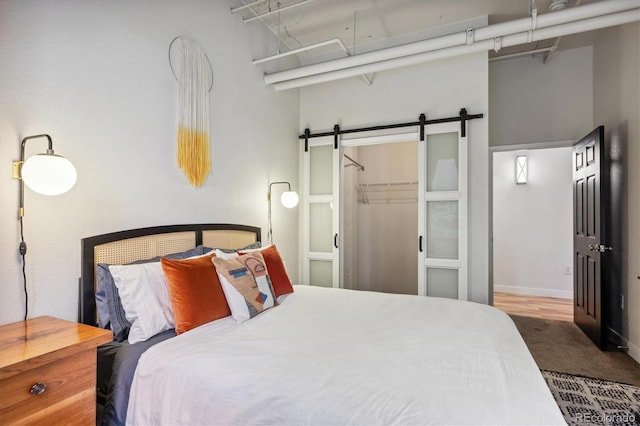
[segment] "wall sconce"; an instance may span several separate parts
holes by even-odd
[[[528,164],[526,155],[516,155],[515,169],[516,183],[519,184],[526,184],[528,177]]]
[[[294,191],[291,190],[290,182],[270,182],[267,196],[269,209],[268,210],[269,234],[269,240],[271,244],[273,244],[272,233],[272,210],[271,201],[272,185],[286,184],[288,186],[288,190],[282,193],[281,198],[281,202],[285,208],[293,208],[298,204],[299,200],[298,194]]]
[[[21,154],[20,161],[13,161],[13,178],[20,180],[20,204],[19,217],[24,216],[24,183],[33,191],[45,195],[59,195],[68,191],[74,186],[77,178],[77,173],[72,163],[64,157],[55,154],[53,149],[51,137],[47,134],[42,134],[25,137],[21,143]],[[31,157],[25,161],[25,146],[27,141],[42,137],[46,137],[48,141],[48,148],[46,153],[38,154]]]
[[[68,191],[74,186],[77,176],[75,168],[71,162],[65,158],[54,153],[51,137],[47,134],[40,134],[23,138],[21,142],[21,153],[20,160],[12,162],[13,170],[13,178],[20,180],[20,188],[18,217],[20,224],[21,241],[19,247],[19,252],[22,256],[25,299],[25,321],[28,315],[28,298],[26,274],[24,267],[27,248],[24,238],[23,228],[24,206],[24,187],[25,183],[32,191],[45,195],[59,195]],[[25,160],[25,148],[26,142],[38,138],[48,138],[48,148],[46,153],[37,154]]]

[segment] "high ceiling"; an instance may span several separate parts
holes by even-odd
[[[248,25],[266,25],[280,40],[280,52],[285,52],[329,40],[339,38],[351,54],[364,52],[397,45],[432,37],[433,29],[488,15],[489,25],[531,16],[532,4],[536,7],[538,15],[550,13],[550,4],[563,3],[568,7],[595,2],[600,0],[258,0],[230,0],[230,6],[232,10],[248,4],[252,5],[232,13],[245,20],[270,12],[274,13],[245,23]],[[312,63],[347,55],[336,43],[298,53],[298,57],[303,64]],[[506,48],[497,53],[491,52],[491,57],[552,46],[555,40],[545,40],[535,43]],[[563,38],[562,42],[557,44],[559,49],[591,44],[590,34],[584,33]],[[274,55],[279,52],[273,51],[266,56]]]

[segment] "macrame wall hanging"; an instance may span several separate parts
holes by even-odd
[[[178,114],[177,137],[177,157],[178,165],[183,171],[189,182],[194,186],[202,185],[211,169],[210,138],[210,94],[213,83],[213,73],[210,61],[204,52],[195,41],[187,37],[180,36],[173,39],[169,47],[169,60],[172,71],[178,82]]]

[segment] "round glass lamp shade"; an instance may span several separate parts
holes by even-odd
[[[65,158],[54,154],[37,154],[27,159],[22,166],[21,171],[21,175],[24,182],[29,188],[35,192],[45,195],[58,195],[66,192],[72,188],[76,182],[77,176],[75,168],[71,162]]]
[[[288,208],[292,208],[296,206],[298,204],[299,200],[298,194],[294,191],[286,191],[282,193],[281,198],[281,202],[284,206]]]

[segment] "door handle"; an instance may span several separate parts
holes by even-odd
[[[598,251],[602,253],[606,252],[607,251],[613,251],[613,248],[609,246],[605,246],[604,244],[596,244],[594,245],[590,245],[588,246],[590,251]]]
[[[334,247],[337,248],[338,248],[338,236],[337,232],[334,236]]]
[[[421,236],[419,236],[419,252],[423,252],[423,248],[422,245],[423,241],[423,237]]]

